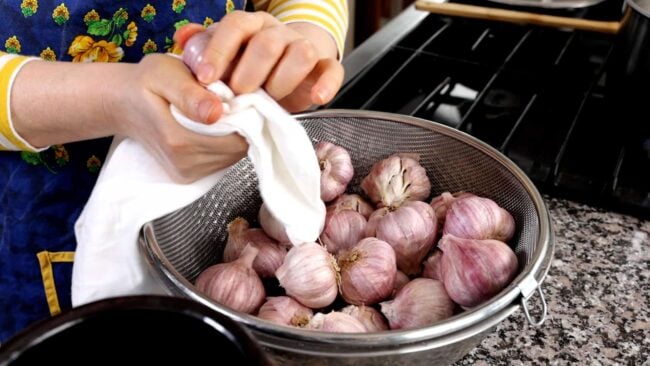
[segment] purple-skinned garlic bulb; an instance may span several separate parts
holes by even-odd
[[[253,263],[253,269],[257,272],[259,276],[264,278],[273,277],[275,272],[282,264],[286,255],[287,248],[269,237],[262,229],[256,228],[251,228],[247,220],[243,218],[239,217],[229,223],[227,227],[228,233],[227,243],[224,250],[223,259],[224,262],[230,262],[236,260],[240,255],[244,247],[249,243],[259,250],[259,252]]]
[[[405,274],[401,271],[397,270],[395,275],[395,279],[394,283],[393,296],[403,287],[409,282],[410,282],[410,278]]]
[[[437,219],[439,232],[440,234],[444,225],[446,216],[449,208],[453,202],[460,198],[475,196],[471,193],[465,192],[460,191],[453,194],[449,192],[444,192],[438,196],[433,198],[430,204],[434,210]]]
[[[289,250],[282,265],[275,273],[281,287],[285,289],[286,293],[307,307],[315,309],[322,308],[331,304],[336,299],[338,292],[337,280],[338,272],[336,261],[330,253],[323,247],[315,243],[304,243]]]
[[[476,196],[466,196],[468,197],[459,198],[454,201],[449,208],[443,229],[443,234],[451,234],[460,238],[475,239],[492,239],[506,242],[513,237],[515,230],[515,223],[513,218],[510,213],[490,199]]]
[[[434,249],[433,253],[424,261],[423,266],[422,277],[429,278],[436,280],[442,280],[441,263],[443,252],[437,249]]]
[[[313,315],[313,311],[290,297],[286,296],[279,296],[275,297],[268,297],[267,300],[260,308],[257,317],[270,321],[277,324],[296,327],[305,327],[309,322]]]
[[[335,200],[328,206],[328,210],[352,210],[357,212],[364,216],[367,220],[375,209],[375,208],[363,199],[360,195],[356,194],[346,194],[344,193]]]
[[[340,312],[333,311],[326,314],[318,313],[313,316],[306,328],[325,332],[346,333],[367,333],[365,326],[358,320],[350,315]]]
[[[259,277],[252,267],[253,262],[258,253],[258,249],[248,244],[242,252],[240,257],[235,261],[228,263],[220,263],[206,268],[197,278],[195,285],[198,290],[217,302],[240,312],[252,314],[258,309],[263,302],[265,297],[265,289]]]
[[[354,175],[354,171],[350,155],[345,149],[332,143],[325,141],[320,141],[315,148],[316,154],[319,161],[321,172],[321,199],[325,202],[329,202],[333,200],[343,193],[346,189],[348,184],[352,179]]]
[[[488,300],[508,285],[516,275],[518,267],[518,261],[516,255],[508,245],[500,241],[490,239],[486,240],[466,239],[456,237],[452,235],[443,235],[437,246],[443,253],[441,260],[441,272],[444,284],[448,291],[449,295],[455,302],[464,307],[472,307],[480,304]]]
[[[353,317],[363,324],[367,332],[378,332],[382,331],[389,330],[389,327],[385,318],[379,311],[372,307],[364,306],[349,305],[343,308],[341,312],[349,315]]]
[[[455,304],[447,294],[443,282],[426,278],[416,278],[403,287],[396,295],[394,299],[381,303],[381,312],[388,320],[391,329],[412,329],[430,325],[452,316]]]
[[[330,253],[335,254],[342,250],[350,248],[359,242],[365,235],[367,220],[364,216],[356,211],[344,209],[337,209],[329,206],[326,215],[324,228],[320,236],[321,241]]]
[[[383,300],[392,294],[394,286],[395,274],[397,270],[395,252],[389,244],[376,238],[365,238],[348,250],[341,252],[338,258],[338,263],[340,270],[340,289],[342,297],[350,304],[361,305],[371,305]]]
[[[416,154],[395,154],[374,164],[370,172],[361,182],[361,187],[371,200],[378,207],[388,207],[395,208],[407,201],[425,200],[430,195],[431,185],[425,169],[419,163],[419,156]]]
[[[408,275],[419,274],[422,261],[434,244],[437,232],[436,219],[433,210],[429,204],[419,201],[409,201],[394,210],[386,207],[376,210],[371,216],[366,227],[366,237],[375,237],[386,242],[392,246],[395,251],[398,269]]]

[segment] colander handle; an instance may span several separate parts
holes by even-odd
[[[547,312],[547,306],[543,292],[541,288],[541,284],[538,283],[532,275],[523,280],[518,286],[522,294],[521,303],[524,310],[524,314],[531,325],[535,326],[539,326],[543,324],[546,318]],[[536,291],[539,295],[542,306],[542,310],[540,318],[536,320],[530,313],[527,303],[530,298]]]

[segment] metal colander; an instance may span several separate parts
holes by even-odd
[[[419,154],[432,184],[432,196],[448,191],[467,191],[490,198],[509,211],[515,219],[517,231],[510,243],[520,262],[519,274],[510,285],[487,303],[431,326],[418,329],[365,334],[340,334],[317,332],[279,326],[248,315],[235,312],[212,301],[197,291],[192,284],[202,270],[220,261],[227,237],[227,224],[237,216],[242,216],[256,226],[261,199],[257,187],[257,178],[250,160],[245,159],[230,168],[224,178],[202,197],[190,205],[145,224],[140,237],[141,247],[154,273],[172,294],[191,298],[209,306],[249,326],[258,339],[281,364],[346,365],[382,365],[447,364],[461,357],[474,347],[502,320],[521,307],[530,322],[538,326],[544,320],[546,308],[539,285],[549,269],[553,250],[553,235],[545,205],[534,185],[510,160],[484,143],[464,133],[433,122],[396,114],[362,111],[328,110],[298,116],[314,143],[325,140],[346,148],[350,154],[355,168],[355,176],[349,187],[356,193],[363,194],[359,189],[360,182],[375,162],[397,152],[411,152]],[[527,301],[536,290],[544,307],[536,319],[529,314]]]

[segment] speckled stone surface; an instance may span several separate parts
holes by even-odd
[[[551,268],[543,284],[543,289],[548,305],[548,317],[540,328],[529,325],[522,311],[518,311],[504,321],[476,348],[455,365],[650,365],[650,222],[559,199],[546,199],[553,223],[556,236],[555,253]]]

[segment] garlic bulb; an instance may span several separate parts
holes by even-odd
[[[260,224],[267,235],[272,238],[276,240],[281,244],[290,244],[291,242],[286,232],[286,229],[283,224],[276,219],[270,212],[267,207],[263,202],[259,211],[258,217]]]
[[[341,312],[349,315],[353,317],[363,324],[367,332],[378,332],[382,331],[389,330],[387,322],[383,315],[377,310],[371,307],[363,306],[350,305],[343,308]]]
[[[440,195],[433,198],[430,204],[434,210],[437,219],[438,225],[439,230],[441,230],[445,222],[445,219],[449,208],[453,202],[460,198],[474,196],[472,193],[462,192],[457,192],[452,195],[450,192],[444,192]]]
[[[336,299],[338,292],[337,280],[338,268],[335,259],[327,252],[325,248],[315,243],[304,243],[289,250],[282,265],[275,273],[280,285],[285,289],[287,294],[306,306],[314,309],[328,306]]]
[[[367,220],[374,210],[374,207],[365,201],[360,195],[356,194],[342,194],[328,206],[328,210],[352,210],[357,212],[363,215]]]
[[[344,210],[328,209],[325,219],[325,225],[320,237],[321,241],[329,252],[335,254],[343,249],[347,249],[358,243],[361,239],[365,237],[365,232],[367,221],[363,215],[353,210]]]
[[[366,328],[360,321],[345,313],[333,311],[327,314],[318,313],[313,316],[306,328],[320,331],[342,333],[366,333]]]
[[[381,311],[388,320],[391,329],[411,329],[430,325],[453,315],[454,303],[447,294],[444,287],[443,282],[426,278],[416,278],[403,287],[396,295],[393,300],[380,303]]]
[[[408,201],[424,200],[430,195],[431,185],[425,170],[419,163],[419,156],[415,154],[395,154],[378,162],[373,166],[369,174],[362,180],[361,187],[371,200],[378,207],[389,207],[394,208],[400,206],[403,202]]]
[[[321,198],[325,203],[333,200],[343,193],[346,189],[348,184],[352,179],[354,175],[354,171],[351,159],[349,154],[344,148],[325,141],[321,141],[315,146],[316,154],[320,164],[321,174]]]
[[[388,243],[392,246],[396,254],[397,268],[407,275],[413,275],[419,273],[422,261],[433,245],[437,232],[436,220],[433,210],[429,204],[419,201],[408,201],[393,211],[388,208],[383,208],[375,211],[369,220],[366,229],[366,237],[375,237]]]
[[[394,286],[393,291],[393,295],[403,287],[410,281],[410,279],[407,275],[402,272],[398,270],[397,269],[395,276]]]
[[[500,241],[494,240],[486,240],[464,239],[447,234],[442,237],[438,245],[443,252],[441,263],[441,272],[444,284],[451,298],[460,305],[466,307],[476,306],[489,299],[508,285],[516,274],[518,267],[517,257],[508,245]]]
[[[500,207],[493,201],[487,198],[475,196],[468,196],[454,201],[448,210],[443,230],[443,234],[451,234],[460,238],[475,239],[492,239],[506,242],[513,237],[515,229],[515,223],[513,217],[504,209]]]
[[[389,244],[376,238],[365,238],[349,250],[340,253],[338,260],[340,271],[340,289],[342,296],[348,303],[358,305],[371,305],[383,300],[392,294],[394,286],[395,274],[397,270],[394,250]]]
[[[309,322],[313,315],[312,310],[304,306],[290,297],[286,296],[279,296],[277,297],[268,297],[266,302],[261,306],[258,313],[258,317],[278,324],[297,327],[305,327]]]
[[[252,268],[252,264],[259,251],[251,245],[247,245],[242,252],[240,258],[230,263],[220,263],[209,267],[202,272],[198,277],[195,284],[198,290],[217,302],[238,311],[246,313],[254,313],[260,306],[263,302],[265,297],[265,289],[258,275]]]
[[[422,277],[428,278],[436,280],[442,280],[441,265],[441,261],[443,253],[439,249],[434,249],[434,252],[425,260],[423,264],[423,268]]]
[[[250,244],[259,250],[259,252],[253,263],[253,269],[257,272],[260,277],[273,277],[275,272],[283,262],[287,252],[287,248],[278,244],[276,241],[267,236],[263,230],[258,228],[251,229],[247,220],[243,218],[239,217],[229,223],[227,228],[228,232],[228,237],[223,256],[223,262],[230,262],[237,259],[246,245]]]

